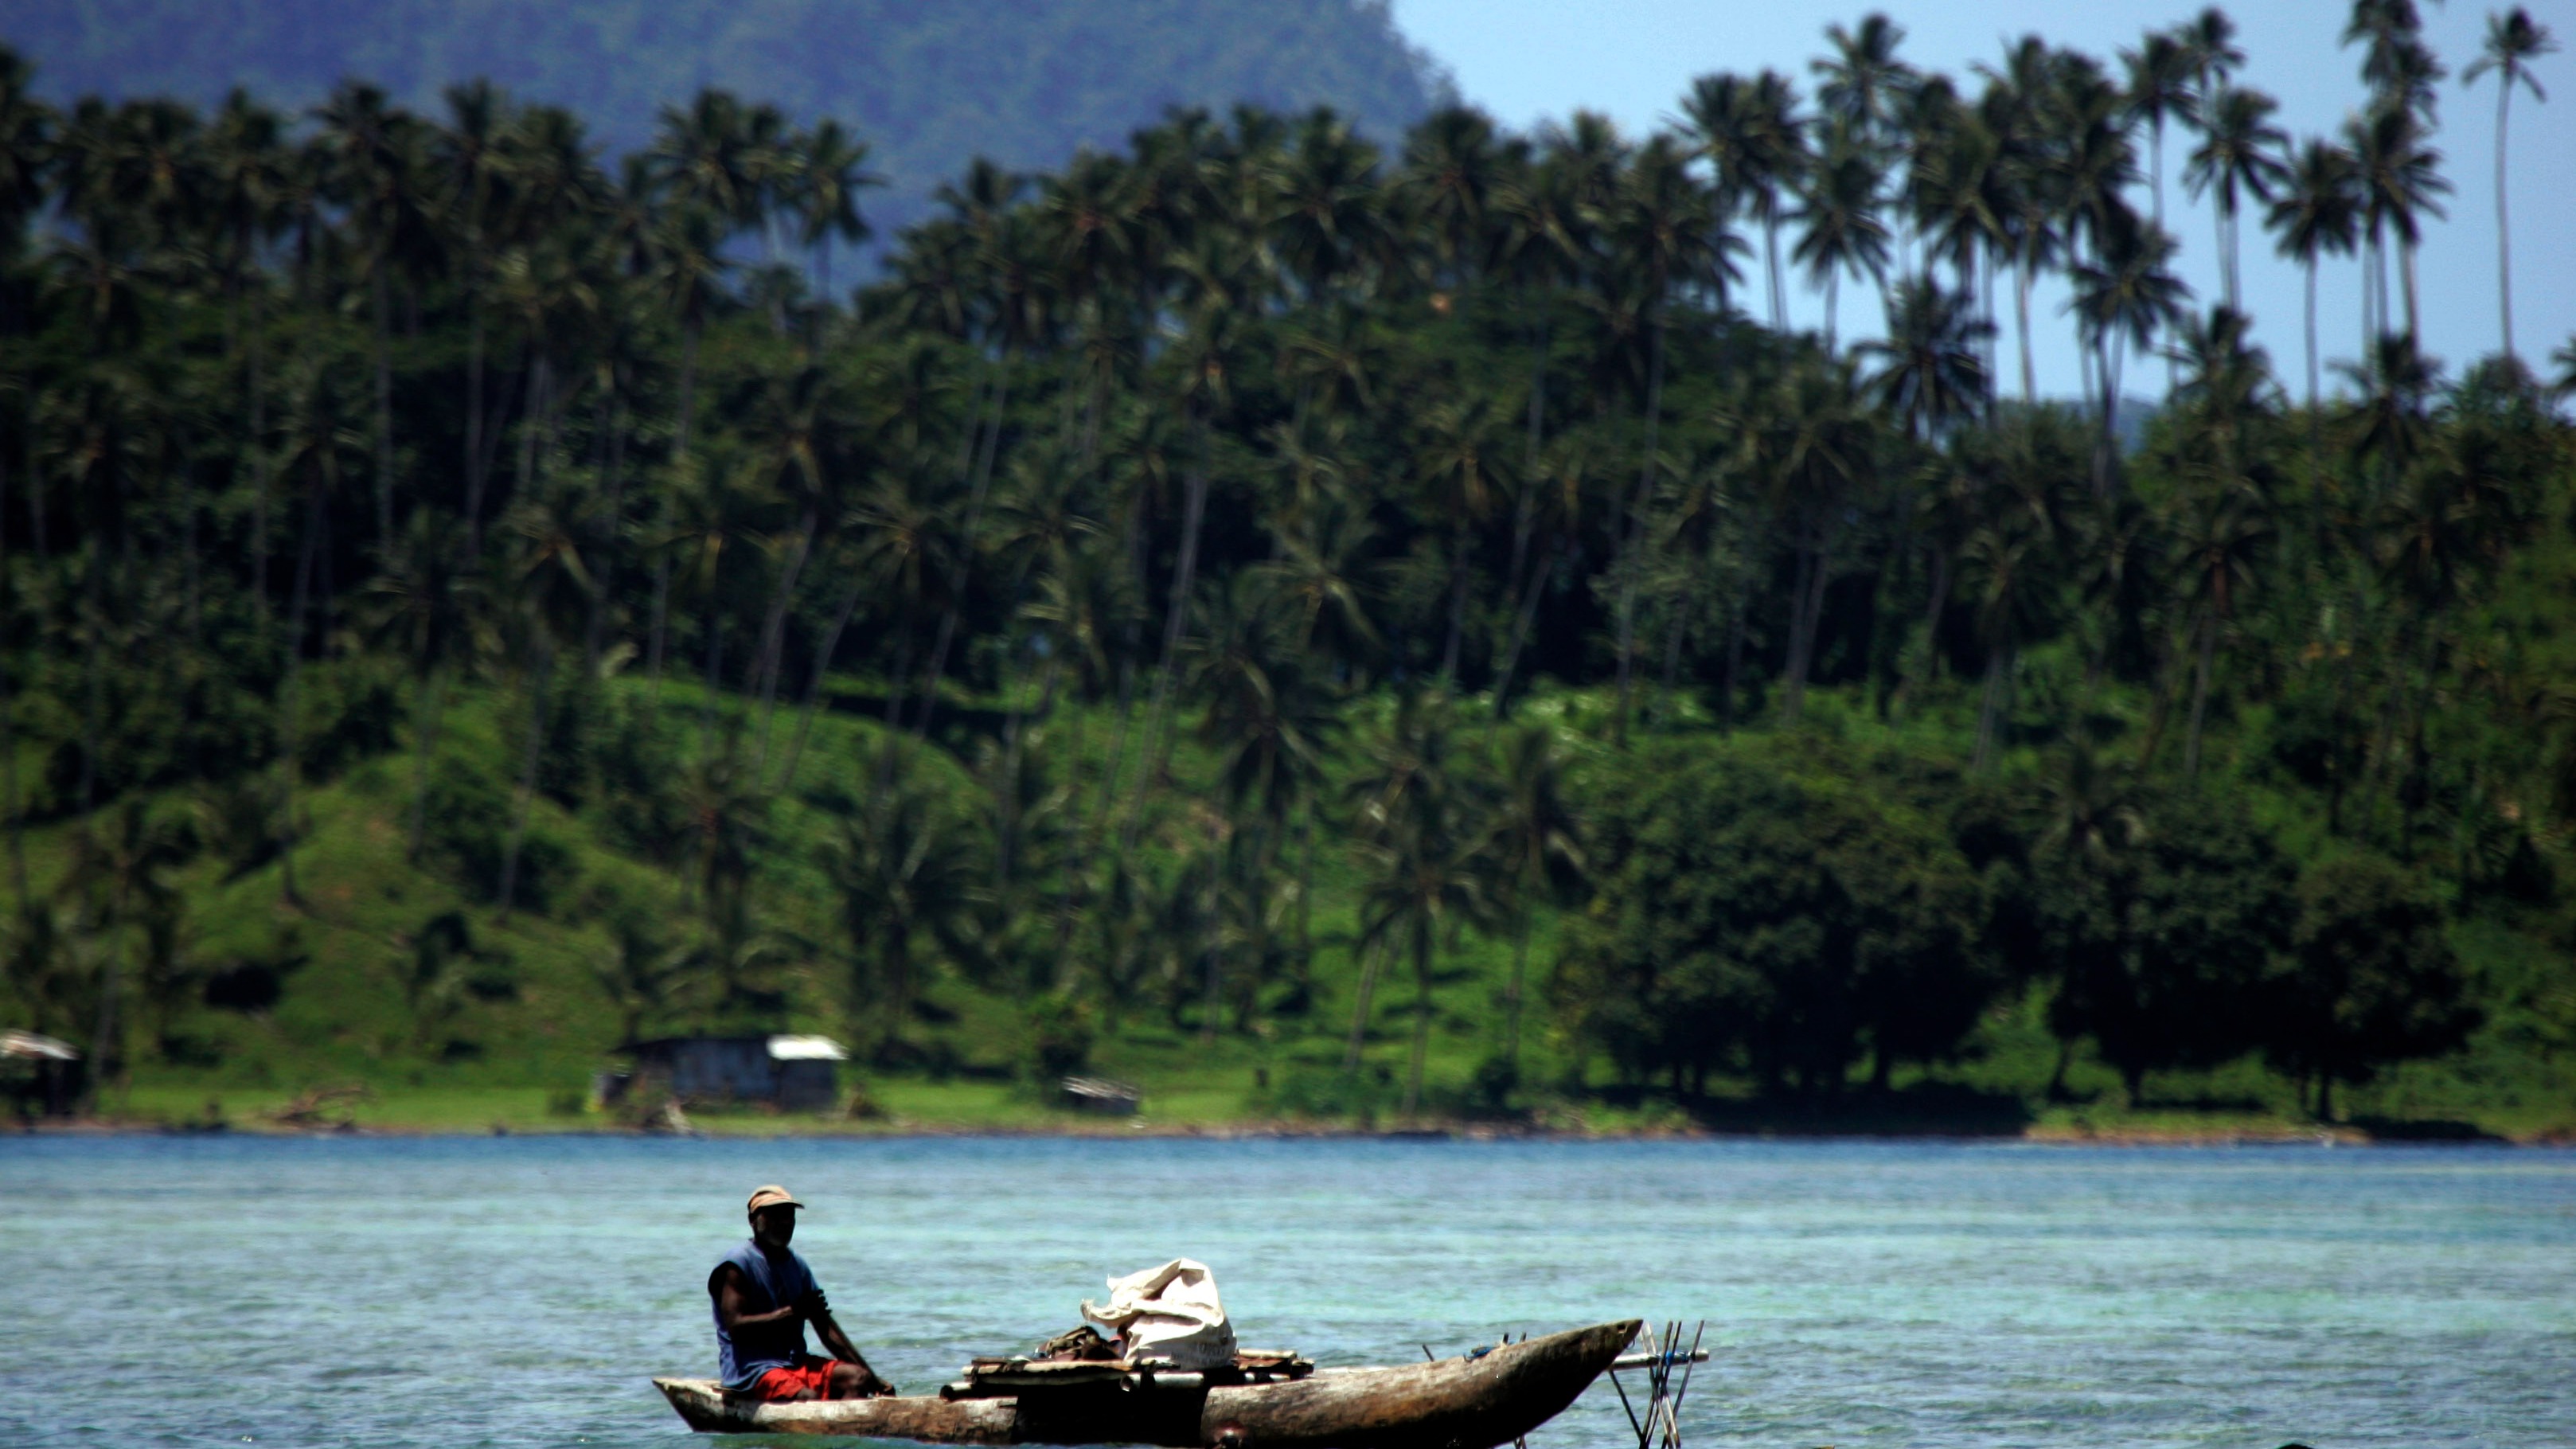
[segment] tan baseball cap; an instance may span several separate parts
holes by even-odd
[[[797,1200],[782,1186],[771,1184],[759,1187],[749,1197],[746,1209],[747,1214],[757,1212],[765,1208],[780,1206],[803,1208],[803,1204]]]

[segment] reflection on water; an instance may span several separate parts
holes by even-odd
[[[17,1311],[0,1317],[0,1444],[362,1444],[378,1448],[687,1443],[645,1376],[712,1370],[703,1275],[735,1237],[749,1187],[781,1180],[810,1204],[798,1240],[854,1337],[899,1385],[927,1389],[973,1353],[1023,1347],[1072,1323],[1106,1276],[1186,1253],[1213,1264],[1245,1344],[1302,1349],[1324,1363],[1388,1362],[1616,1316],[1710,1318],[1715,1357],[1695,1377],[1683,1421],[1693,1440],[1773,1445],[2522,1445],[2576,1442],[2576,1153],[2526,1150],[2092,1150],[1991,1145],[914,1140],[760,1143],[608,1139],[214,1140],[0,1138],[0,1248],[18,1272]],[[1605,1387],[1534,1438],[1545,1449],[1616,1445],[1626,1424]]]

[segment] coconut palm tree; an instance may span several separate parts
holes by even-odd
[[[2228,85],[2211,96],[2201,115],[2202,143],[2191,154],[2184,175],[2186,187],[2195,198],[2214,190],[2225,306],[2242,312],[2238,259],[2237,216],[2241,191],[2267,203],[2289,172],[2276,155],[2288,147],[2288,134],[2270,121],[2278,102],[2260,92]]]
[[[1433,970],[1439,948],[1463,926],[1483,924],[1488,910],[1487,867],[1474,834],[1481,806],[1459,760],[1446,704],[1436,697],[1407,693],[1387,728],[1368,744],[1363,772],[1349,786],[1358,813],[1358,850],[1366,882],[1362,888],[1359,950],[1401,949],[1411,957],[1416,985],[1413,1038],[1402,1114],[1410,1120],[1418,1107],[1434,999]],[[1369,978],[1365,966],[1346,1066],[1354,1066],[1367,1020]]]
[[[2430,124],[2436,84],[2444,73],[2437,59],[2423,43],[2421,16],[2414,0],[2356,0],[2340,42],[2347,47],[2359,43],[2365,47],[2361,75],[2373,92],[2373,106],[2390,106],[2419,112],[2423,120]]]
[[[2440,173],[2441,152],[2425,143],[2427,132],[2416,110],[2401,106],[2378,106],[2368,114],[2346,121],[2346,143],[2356,160],[2364,198],[2365,233],[2382,267],[2391,240],[2398,250],[2407,335],[2418,335],[2415,253],[2420,237],[2419,218],[2445,216],[2436,198],[2454,189]],[[2375,331],[2387,329],[2384,269],[2379,271]]]
[[[1406,224],[1427,229],[1434,258],[1446,275],[1441,280],[1453,286],[1492,261],[1492,215],[1514,177],[1515,158],[1491,117],[1474,107],[1452,106],[1437,111],[1408,131],[1397,181],[1407,203]]]
[[[1901,418],[1908,439],[1939,438],[1954,424],[1981,415],[1991,403],[1991,385],[1978,342],[1994,329],[1973,315],[1968,297],[1942,290],[1928,275],[1900,281],[1889,303],[1885,338],[1861,342],[1856,351],[1882,360],[1869,385],[1875,403]]]
[[[422,266],[435,247],[425,141],[417,118],[391,105],[383,89],[362,82],[345,81],[316,112],[328,162],[328,193],[347,209],[356,243],[355,263],[367,289],[374,350],[374,448],[377,542],[389,547],[393,531],[392,371],[390,353],[394,275]]]
[[[483,650],[480,579],[461,568],[462,557],[440,515],[424,509],[413,514],[367,588],[368,602],[361,610],[362,623],[378,644],[398,650],[412,667],[415,683],[414,725],[415,779],[405,859],[417,863],[425,847],[431,770],[443,724],[448,689],[456,673]]]
[[[2547,28],[2533,21],[2525,8],[2517,6],[2503,14],[2491,14],[2482,52],[2462,73],[2463,85],[2473,84],[2490,70],[2498,76],[2498,101],[2495,172],[2499,259],[2499,302],[2504,352],[2509,357],[2515,356],[2511,299],[2510,248],[2506,151],[2510,98],[2517,80],[2541,103],[2547,95],[2531,72],[2530,62],[2559,48]]]
[[[582,530],[547,502],[530,497],[512,507],[507,526],[520,545],[505,578],[519,607],[514,624],[527,652],[525,704],[528,714],[518,788],[499,881],[497,915],[505,923],[514,908],[519,865],[529,816],[533,805],[550,707],[548,692],[554,667],[566,640],[576,637],[585,622],[595,585],[580,550]]]
[[[2184,497],[2172,534],[2179,554],[2177,574],[2195,618],[2195,661],[2192,700],[2186,736],[2184,770],[2187,777],[2196,777],[2200,766],[2202,733],[2214,659],[2221,631],[2233,618],[2245,594],[2258,582],[2274,533],[2261,493],[2239,481],[2218,479]]]
[[[920,956],[928,949],[972,970],[985,960],[991,894],[982,864],[986,857],[967,822],[942,811],[930,790],[906,770],[879,771],[899,782],[842,822],[840,836],[824,859],[826,875],[838,895],[841,923],[853,949],[849,1011],[853,1020],[873,1020],[879,1057],[901,1040],[920,988]],[[905,748],[900,742],[888,742],[889,751]]]
[[[2119,52],[2126,71],[2125,110],[2131,122],[2145,121],[2151,133],[2151,162],[2152,218],[2160,228],[2164,225],[2163,144],[2168,120],[2196,125],[2198,97],[2197,57],[2191,45],[2171,30],[2147,32],[2138,48]]]
[[[2100,246],[2098,259],[2076,267],[2073,308],[2097,357],[2096,368],[2101,388],[2101,440],[2096,456],[2096,492],[2108,491],[2108,465],[2115,443],[2122,367],[2130,351],[2145,349],[2180,318],[2189,289],[2169,269],[2178,246],[2170,235],[2131,218],[2112,228]]]
[[[0,44],[0,233],[14,249],[27,220],[42,210],[50,195],[48,175],[58,117],[52,108],[34,94],[34,68],[13,49]]]
[[[809,362],[765,378],[742,428],[751,442],[750,482],[787,502],[798,520],[787,542],[753,661],[749,689],[761,702],[760,736],[754,759],[755,775],[765,769],[787,616],[798,583],[824,524],[840,519],[842,493],[850,475],[866,465],[855,444],[849,403],[830,372]]]
[[[1938,260],[1955,268],[1958,294],[1988,329],[1985,356],[1989,374],[1994,370],[1992,346],[1993,297],[1980,283],[1981,264],[2000,253],[2006,244],[2005,214],[2011,204],[2000,141],[1977,110],[1954,104],[1932,134],[1916,142],[1906,184],[1915,231],[1924,238],[1926,272]]]
[[[1445,689],[1455,689],[1465,623],[1471,546],[1475,529],[1510,489],[1512,468],[1506,423],[1481,396],[1452,396],[1430,405],[1424,412],[1412,467],[1422,489],[1427,514],[1444,526],[1450,541],[1447,625],[1437,676]]]
[[[1504,1061],[1516,1077],[1529,940],[1534,909],[1543,900],[1564,900],[1586,868],[1581,819],[1567,797],[1565,757],[1551,729],[1542,725],[1516,729],[1501,740],[1494,772],[1500,786],[1488,815],[1484,855],[1492,862],[1499,892],[1510,914],[1514,940],[1513,968],[1506,991]]]
[[[300,904],[294,869],[294,788],[301,766],[299,745],[301,685],[309,631],[307,608],[314,590],[317,562],[328,546],[330,503],[339,490],[343,457],[361,438],[350,423],[343,382],[322,355],[300,358],[288,385],[277,458],[282,473],[304,479],[305,512],[298,533],[297,565],[283,632],[284,675],[279,688],[277,730],[279,787],[277,814],[282,898],[289,904]]]
[[[2066,559],[2064,499],[2081,467],[2065,428],[2045,414],[2023,414],[1998,431],[1980,436],[1970,469],[1979,482],[1970,505],[1973,522],[1959,548],[1958,571],[1987,658],[1973,763],[1980,771],[1991,762],[2021,651],[2044,641],[2055,627]]]
[[[2315,469],[2320,405],[2316,308],[2318,263],[2324,254],[2350,255],[2357,245],[2363,206],[2357,168],[2351,153],[2322,138],[2312,137],[2299,149],[2285,187],[2269,208],[2266,222],[2275,233],[2278,254],[2299,260],[2304,272],[2304,331],[2306,348],[2307,404],[2311,426],[2311,469]]]
[[[1397,237],[1386,211],[1377,149],[1328,109],[1318,109],[1299,121],[1292,145],[1265,177],[1277,193],[1266,202],[1265,242],[1309,305],[1340,296],[1348,283],[1370,259],[1386,255]],[[1472,240],[1447,259],[1452,286],[1480,263]]]
[[[1717,174],[1717,196],[1729,209],[1744,208],[1764,229],[1773,329],[1786,330],[1784,273],[1780,259],[1779,234],[1784,202],[1795,195],[1812,161],[1806,143],[1807,125],[1794,84],[1780,73],[1767,69],[1750,80],[1724,74],[1699,78],[1683,105],[1696,153],[1712,162]]]
[[[82,902],[88,932],[106,942],[85,1090],[90,1110],[95,1111],[100,1090],[111,1077],[121,1076],[129,1066],[120,1019],[125,934],[157,911],[167,911],[176,900],[166,874],[185,863],[194,850],[194,836],[175,821],[155,815],[144,800],[128,799],[103,822],[85,820],[70,838],[70,859],[59,888],[65,895]]]
[[[1742,248],[1717,213],[1706,190],[1689,171],[1691,155],[1675,137],[1661,133],[1638,150],[1608,208],[1603,238],[1617,274],[1639,289],[1646,348],[1646,377],[1642,397],[1644,426],[1638,480],[1625,520],[1618,612],[1619,707],[1617,733],[1624,742],[1632,698],[1635,595],[1656,468],[1666,366],[1667,304],[1674,289],[1713,287],[1722,300],[1727,284],[1737,276],[1731,257]]]
[[[866,169],[870,146],[850,135],[839,121],[827,118],[793,140],[793,201],[800,243],[815,254],[818,291],[828,300],[832,291],[831,249],[835,240],[856,246],[872,234],[856,202],[863,189],[885,185],[884,177]]]
[[[1848,499],[1872,477],[1880,436],[1874,418],[1860,405],[1846,364],[1804,365],[1756,397],[1748,411],[1756,437],[1751,467],[1776,517],[1784,523],[1798,561],[1791,597],[1791,624],[1784,665],[1780,708],[1785,723],[1798,720],[1813,662],[1834,549]]]
[[[1792,258],[1806,268],[1810,283],[1824,286],[1826,302],[1825,343],[1828,355],[1837,351],[1836,320],[1839,280],[1847,272],[1881,282],[1889,260],[1889,233],[1879,207],[1883,170],[1857,135],[1838,127],[1829,131],[1817,161],[1799,192],[1799,208],[1791,217],[1803,227]]]

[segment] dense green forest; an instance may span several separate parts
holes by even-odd
[[[2576,821],[2576,453],[2559,412],[2576,353],[2443,364],[2415,347],[2414,245],[2450,188],[2432,106],[2445,75],[2402,0],[2363,0],[2346,37],[2364,80],[2339,136],[2281,134],[2215,10],[2110,62],[2024,39],[1970,78],[1916,73],[1883,17],[1832,29],[1811,77],[1709,75],[1650,137],[1580,114],[1526,136],[1449,107],[1382,148],[1331,112],[1184,111],[1043,175],[972,165],[855,292],[821,291],[823,250],[859,232],[858,135],[711,89],[672,101],[643,149],[611,164],[573,113],[470,84],[417,113],[354,81],[301,115],[259,101],[43,104],[19,59],[0,66],[0,517],[5,1019],[82,1045],[107,1105],[140,1086],[574,1084],[618,1042],[676,1030],[823,1029],[857,1046],[870,1090],[1110,1069],[1203,1114],[1750,1121],[1910,1107],[2020,1121],[2073,1104],[2563,1127],[2576,1101],[2569,826]],[[2174,280],[2163,188],[2214,192],[2224,241],[2365,270],[2367,357],[2319,358],[2313,316],[2266,327]],[[2000,332],[2075,328],[2092,400],[2054,405],[1997,368]],[[2464,79],[2524,86],[2549,37],[2514,11]],[[2132,448],[2115,413],[2130,366],[2169,387]],[[1826,293],[1820,334],[1780,325],[1789,285]],[[2068,316],[2030,315],[2035,275],[2072,278]],[[1846,347],[1832,319],[1883,308],[1886,335]]]
[[[1239,101],[1289,113],[1328,103],[1370,136],[1392,139],[1445,98],[1445,81],[1398,33],[1383,5],[1340,0],[1288,5],[1239,0],[1013,0],[959,7],[905,0],[317,0],[104,0],[94,3],[18,6],[0,20],[0,41],[42,62],[36,88],[59,105],[91,93],[116,101],[164,96],[211,108],[236,86],[290,112],[318,104],[346,77],[371,79],[399,103],[436,112],[445,87],[483,77],[520,99],[569,109],[614,153],[648,145],[661,107],[711,86],[770,103],[795,121],[832,117],[868,146],[866,169],[884,180],[868,212],[888,232],[928,215],[934,190],[981,155],[1018,170],[1061,166],[1081,142],[1109,146],[1174,105],[1226,106]]]

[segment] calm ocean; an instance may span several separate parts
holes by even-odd
[[[2576,1151],[2490,1149],[2106,1149],[1911,1143],[1248,1141],[47,1138],[0,1137],[0,1246],[17,1279],[0,1326],[0,1445],[682,1446],[692,1440],[645,1379],[713,1368],[704,1274],[741,1231],[741,1199],[759,1182],[782,1181],[810,1204],[797,1241],[861,1347],[907,1391],[931,1388],[972,1354],[1022,1348],[1068,1326],[1105,1277],[1185,1254],[1212,1264],[1245,1346],[1298,1348],[1324,1363],[1392,1362],[1614,1317],[1708,1319],[1713,1358],[1693,1380],[1682,1421],[1690,1443],[1773,1446],[2495,1445],[2576,1445]],[[1619,1404],[1602,1385],[1532,1439],[1534,1449],[1608,1449],[1627,1435]]]

